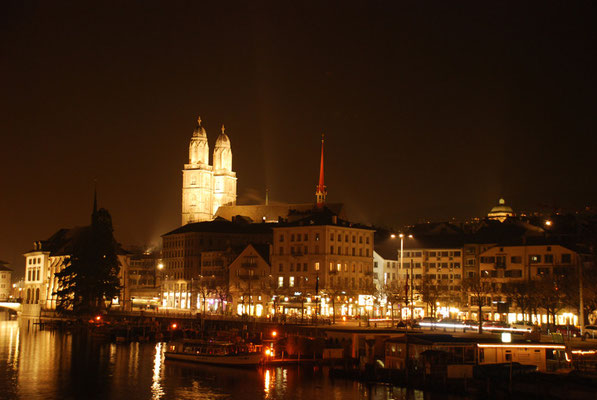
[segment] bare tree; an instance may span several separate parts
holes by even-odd
[[[463,281],[463,287],[468,293],[471,299],[475,299],[475,301],[478,306],[479,333],[482,333],[483,313],[482,307],[484,306],[485,299],[488,295],[492,293],[492,289],[490,283],[485,281],[477,273],[475,276],[466,278]]]
[[[421,283],[420,294],[423,300],[431,310],[431,316],[435,317],[437,305],[437,302],[440,296],[437,287],[436,282],[427,276],[424,276]]]
[[[535,291],[534,288],[534,282],[522,281],[517,282],[512,282],[502,285],[502,293],[511,299],[519,309],[523,317],[523,321],[526,321],[527,312],[531,313]]]

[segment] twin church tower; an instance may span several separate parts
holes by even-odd
[[[209,146],[206,131],[201,124],[201,118],[199,117],[189,145],[189,162],[184,165],[182,191],[182,225],[197,222],[210,221],[214,219],[219,207],[236,205],[237,191],[237,180],[236,173],[232,171],[232,157],[231,144],[223,125],[221,132],[216,141],[212,160],[213,166],[209,164]],[[324,181],[324,142],[322,134],[321,147],[320,174],[316,192],[316,209],[322,209],[326,203],[327,190]],[[297,208],[301,205],[294,204],[293,207]],[[247,212],[247,205],[242,212]],[[310,207],[307,203],[301,206]]]
[[[182,226],[193,222],[212,221],[218,208],[223,205],[236,205],[237,183],[236,173],[232,171],[232,154],[230,140],[226,134],[223,124],[221,132],[216,141],[213,153],[213,166],[209,164],[209,146],[206,131],[201,124],[201,119],[199,116],[189,147],[189,163],[184,165],[183,174],[182,197]]]

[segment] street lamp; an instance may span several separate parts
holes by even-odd
[[[410,287],[411,291],[411,299],[410,303],[411,307],[411,323],[415,322],[414,321],[413,294],[413,269],[412,260],[411,262]],[[403,269],[403,253],[404,241],[405,235],[401,233],[400,235],[399,233],[400,241],[400,266],[401,272]],[[409,233],[408,238],[412,239],[414,235],[410,234]],[[408,278],[407,279],[407,288],[408,286]],[[406,293],[407,298],[408,297],[408,293]],[[408,273],[407,276],[408,277]]]
[[[158,272],[159,270],[160,288],[160,297],[161,303],[158,307],[158,311],[164,304],[164,299],[163,278],[163,274],[164,264],[160,261],[157,266]],[[157,280],[158,276],[154,277],[154,289],[157,282]]]

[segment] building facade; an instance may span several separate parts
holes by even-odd
[[[196,309],[201,297],[200,292],[202,283],[207,283],[209,277],[215,275],[228,277],[227,268],[230,261],[250,243],[272,243],[272,224],[263,223],[257,224],[251,224],[241,220],[229,221],[221,219],[217,220],[187,224],[162,236],[162,259],[163,267],[160,271],[162,298],[161,307],[187,310]]]
[[[194,222],[211,221],[220,206],[225,205],[234,205],[236,201],[236,194],[237,182],[236,173],[232,171],[232,157],[231,144],[223,125],[221,132],[216,141],[213,153],[213,166],[209,162],[209,146],[206,131],[201,124],[202,119],[198,118],[198,124],[193,133],[189,147],[189,162],[183,167],[182,200],[182,225]]]
[[[274,304],[280,299],[277,299],[273,280],[271,276],[270,256],[271,246],[262,244],[251,244],[247,246],[229,266],[229,281],[230,299],[232,303],[232,308],[236,314],[240,315],[244,314],[254,316],[274,315]]]
[[[0,301],[9,301],[12,297],[12,269],[5,265],[4,263],[0,262]]]
[[[274,227],[274,236],[271,260],[272,274],[276,286],[286,301],[280,305],[283,312],[296,313],[300,309],[303,314],[305,306],[303,298],[309,298],[307,313],[311,315],[315,313],[326,315],[333,313],[332,308],[336,309],[336,315],[350,315],[365,314],[365,308],[372,304],[364,304],[374,292],[373,277],[373,230],[363,226],[355,225],[340,219],[325,208],[304,219],[290,224]],[[311,301],[317,296],[321,298],[321,304],[316,305]]]

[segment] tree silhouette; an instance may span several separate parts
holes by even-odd
[[[82,229],[73,240],[72,249],[67,266],[55,274],[58,280],[57,301],[57,310],[62,313],[71,312],[78,315],[98,312],[105,307],[105,302],[111,302],[121,291],[118,275],[120,269],[117,256],[118,245],[113,236],[112,220],[109,213],[105,208],[93,212],[91,226]]]

